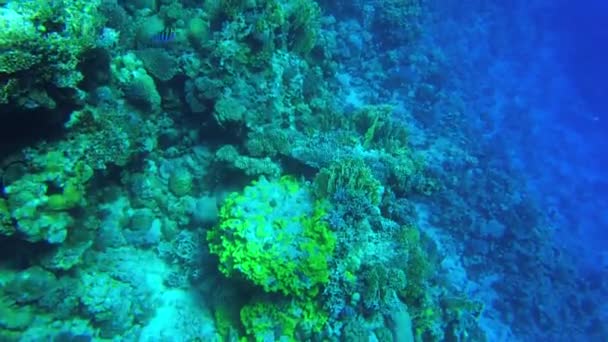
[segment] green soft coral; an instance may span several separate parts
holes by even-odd
[[[354,113],[352,121],[348,123],[364,138],[362,144],[365,149],[381,149],[393,154],[402,153],[403,150],[407,150],[408,142],[408,133],[405,124],[397,120],[393,116],[394,108],[389,105],[368,105],[363,107]]]
[[[221,0],[222,12],[233,21],[230,37],[239,37],[238,41],[225,40],[216,46],[222,47],[224,52],[239,50],[239,53],[229,52],[230,57],[240,56],[239,60],[253,66],[260,67],[266,66],[272,55],[278,50],[284,50],[305,56],[316,46],[321,28],[321,13],[319,5],[313,0],[292,0],[288,1],[268,0],[254,2],[243,0]],[[226,42],[230,42],[231,49],[225,49]]]
[[[411,226],[403,226],[401,229],[401,242],[408,255],[408,262],[406,272],[407,286],[399,293],[408,305],[413,305],[417,307],[423,302],[427,291],[429,278],[432,273],[432,265],[427,254],[422,247],[420,233],[417,227]]]
[[[412,316],[415,334],[418,340],[442,340],[444,322],[441,309],[436,299],[432,294],[432,286],[429,282],[434,270],[434,265],[431,261],[430,257],[423,248],[423,243],[420,231],[416,226],[403,226],[401,229],[401,242],[408,255],[408,260],[405,272],[407,284],[403,289],[398,292],[399,295],[407,305]]]
[[[328,263],[335,246],[335,237],[324,220],[325,210],[323,203],[314,201],[309,191],[292,178],[284,177],[276,181],[269,181],[262,177],[248,187],[241,193],[234,193],[228,196],[219,213],[219,224],[208,233],[210,251],[219,256],[221,272],[229,276],[240,275],[269,292],[281,292],[286,295],[309,296],[317,294],[321,285],[328,282],[330,273]]]
[[[287,1],[267,0],[265,15],[259,18],[255,27],[255,33],[265,35],[276,35],[274,38],[274,44],[278,48],[286,48],[300,54],[306,54],[314,48],[320,31],[320,22],[321,12],[317,3],[310,0],[295,0]],[[282,34],[277,35],[272,32],[282,31]]]
[[[372,204],[376,205],[380,203],[384,192],[384,188],[380,182],[375,178],[371,170],[362,159],[354,158],[346,158],[337,161],[328,167],[321,169],[315,178],[314,184],[316,196],[325,197],[333,196],[338,191],[346,191],[352,193],[359,193],[364,195],[369,199]]]

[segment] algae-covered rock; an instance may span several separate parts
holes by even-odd
[[[56,150],[46,153],[42,153],[32,156],[29,172],[7,185],[4,190],[7,198],[5,202],[16,232],[25,240],[32,242],[45,241],[51,243],[61,243],[66,239],[69,227],[73,224],[75,219],[71,211],[84,205],[85,186],[93,174],[91,168],[82,163],[67,157],[60,151]],[[0,217],[2,217],[2,206],[0,202]]]
[[[216,161],[224,163],[225,166],[230,168],[242,171],[244,174],[252,176],[266,175],[275,177],[281,175],[281,167],[269,158],[255,158],[240,154],[236,147],[229,145],[225,145],[216,151]]]
[[[169,189],[175,196],[180,197],[187,195],[191,192],[193,185],[193,178],[191,173],[187,169],[183,168],[176,168],[169,176],[168,183]]]
[[[93,242],[91,241],[85,241],[87,242],[75,243],[68,243],[59,245],[56,250],[44,256],[41,263],[44,267],[53,270],[65,271],[71,269],[82,262],[83,254],[92,246]]]
[[[16,306],[7,299],[0,297],[0,327],[13,331],[20,331],[26,329],[32,322],[35,316],[35,314],[31,306]],[[5,338],[4,334],[0,333],[0,340],[5,341],[11,341],[11,339],[3,339]],[[17,337],[14,341],[18,341]]]
[[[53,206],[47,207],[49,196],[47,196],[48,185],[45,181],[44,177],[40,179],[34,175],[28,175],[8,186],[5,190],[8,196],[8,204],[11,216],[16,222],[16,228],[25,240],[32,242],[45,241],[52,243],[60,243],[64,241],[67,236],[67,228],[72,224],[73,219],[67,212],[55,210]],[[61,201],[57,200],[53,200],[54,205],[60,206]]]
[[[34,266],[17,273],[8,281],[4,287],[4,290],[7,295],[17,303],[30,303],[35,301],[44,296],[46,292],[57,286],[58,282],[54,274],[38,266]]]
[[[193,17],[188,23],[188,36],[195,48],[196,47],[200,47],[208,41],[210,34],[210,28],[208,22],[199,17]]]

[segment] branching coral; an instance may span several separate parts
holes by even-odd
[[[132,111],[124,103],[108,101],[95,107],[87,106],[81,110],[73,112],[65,127],[70,128],[69,143],[62,143],[56,148],[65,151],[69,154],[83,160],[94,169],[106,169],[110,164],[122,166],[126,164],[135,153],[148,150],[156,144],[155,140],[158,133],[157,121],[145,120],[136,112]],[[110,98],[115,94],[109,94]]]
[[[44,90],[45,85],[53,85],[59,88],[76,88],[82,77],[77,68],[83,54],[94,47],[104,19],[98,12],[101,1],[73,1],[61,0],[49,2],[50,1],[20,1],[10,2],[0,9],[0,70],[5,74],[0,77],[0,81],[18,80],[16,90],[12,95],[2,100],[6,103],[13,100],[23,92],[37,89]],[[20,74],[27,70],[27,75]]]
[[[278,50],[288,50],[298,54],[305,55],[314,48],[320,31],[320,9],[317,3],[311,0],[292,0],[285,2],[274,0],[267,0],[254,2],[239,0],[222,0],[222,12],[240,24],[230,28],[233,32],[230,36],[237,39],[230,44],[246,55],[245,59],[240,53],[232,53],[236,56],[241,55],[240,61],[252,65],[258,66],[267,65],[271,55]]]
[[[380,105],[376,106],[365,106],[357,111],[355,113],[352,121],[354,125],[354,129],[363,137],[362,147],[368,148],[383,149],[390,153],[397,153],[402,150],[407,149],[408,143],[406,127],[404,123],[397,120],[393,117],[393,108],[388,105]]]
[[[361,159],[347,158],[333,164],[330,167],[322,169],[317,175],[315,179],[315,191],[319,196],[328,197],[333,195],[338,191],[345,191],[353,193],[361,193],[368,197],[371,203],[376,205],[379,204],[384,190],[380,182],[375,179],[371,171]]]

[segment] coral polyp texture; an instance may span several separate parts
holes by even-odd
[[[266,292],[281,292],[286,295],[302,296],[317,294],[321,286],[329,281],[329,264],[336,241],[335,237],[325,219],[326,211],[323,203],[314,200],[310,191],[288,176],[272,182],[261,178],[245,188],[243,193],[233,193],[227,197],[219,212],[219,223],[207,235],[211,252],[219,256],[221,271],[228,276],[240,276],[263,288]]]

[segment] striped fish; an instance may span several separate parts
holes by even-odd
[[[155,34],[151,37],[151,41],[155,43],[159,43],[162,44],[171,42],[175,40],[176,34],[175,30],[171,27],[168,27]]]

